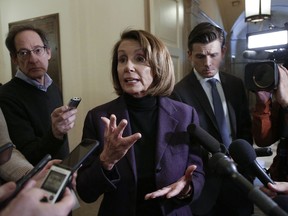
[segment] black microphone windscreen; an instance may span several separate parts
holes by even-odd
[[[237,169],[233,161],[224,154],[220,152],[213,154],[208,163],[211,170],[212,170],[218,174],[220,175],[229,176],[237,172]]]
[[[268,174],[267,174],[265,169],[260,166],[256,159],[256,154],[254,149],[247,141],[239,139],[232,142],[229,148],[229,151],[231,156],[238,165],[240,167],[241,167],[247,171],[245,172],[252,174],[256,177],[267,187],[268,183],[270,183],[274,184],[274,182]]]
[[[232,158],[241,166],[246,166],[252,163],[256,160],[256,154],[254,148],[245,140],[241,139],[237,139],[230,144],[229,148],[229,152]]]
[[[190,124],[187,129],[187,130],[189,133],[190,134],[209,152],[213,154],[221,151],[220,148],[220,144],[216,139],[203,129],[201,127],[194,124]]]

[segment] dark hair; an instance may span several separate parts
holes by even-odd
[[[205,44],[218,40],[221,42],[221,46],[224,47],[225,45],[225,36],[224,31],[220,28],[208,22],[204,22],[200,23],[196,26],[194,28],[190,33],[188,39],[188,50],[191,51],[192,51],[192,47],[194,43],[200,43]]]
[[[37,33],[40,37],[45,47],[49,48],[49,45],[47,37],[45,32],[42,30],[31,25],[17,25],[13,27],[9,30],[9,31],[5,41],[5,44],[10,53],[10,56],[15,57],[17,51],[15,45],[15,38],[17,34],[22,32],[25,31],[33,31]]]
[[[153,82],[147,91],[147,95],[160,96],[165,96],[170,95],[173,89],[175,81],[173,62],[171,58],[170,54],[167,48],[162,41],[150,33],[146,31],[142,30],[127,30],[122,33],[119,41],[114,45],[112,59],[112,67],[111,72],[113,81],[113,85],[115,90],[118,95],[122,95],[124,93],[119,80],[117,68],[118,62],[118,49],[121,43],[125,40],[134,40],[138,42],[142,48],[145,54],[148,63],[151,68],[153,75]]]

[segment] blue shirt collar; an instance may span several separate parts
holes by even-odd
[[[19,69],[18,69],[16,73],[15,77],[19,78],[28,83],[32,85],[41,90],[46,92],[48,88],[52,83],[53,81],[50,76],[46,73],[45,72],[44,79],[44,85],[41,84],[37,81],[32,79],[27,76]]]

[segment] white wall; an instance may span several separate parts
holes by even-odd
[[[110,76],[110,63],[112,47],[122,31],[128,27],[132,28],[145,29],[145,0],[60,0],[0,0],[0,82],[5,83],[11,79],[11,67],[9,55],[4,43],[8,30],[8,23],[56,13],[59,13],[62,74],[62,79],[64,102],[68,102],[69,98],[73,96],[79,96],[83,98],[78,110],[78,116],[75,126],[69,134],[71,149],[75,147],[79,142],[81,138],[84,119],[88,110],[115,97],[112,86]]]

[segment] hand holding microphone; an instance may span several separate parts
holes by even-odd
[[[288,215],[283,209],[279,207],[277,203],[272,200],[271,198],[266,195],[258,188],[254,187],[252,183],[250,182],[243,176],[237,171],[237,169],[232,160],[222,153],[219,152],[214,154],[209,161],[209,165],[212,170],[217,174],[221,176],[225,176],[230,178],[236,184],[247,194],[249,200],[250,200],[257,206],[266,214],[270,216],[288,216]]]
[[[264,212],[271,216],[288,216],[288,214],[281,209],[276,203],[257,188],[243,176],[238,172],[236,167],[234,163],[231,159],[221,152],[221,144],[213,137],[207,132],[199,126],[194,124],[190,124],[187,129],[190,135],[198,141],[208,152],[212,153],[212,156],[209,160],[209,165],[210,169],[214,171],[217,175],[229,177],[233,181],[248,195],[248,198]],[[234,157],[234,161],[242,165],[247,163],[248,167],[253,166],[252,170],[256,170],[257,177],[265,182],[273,182],[263,169],[259,165],[256,160],[256,154],[254,149],[249,143],[244,140],[233,141],[229,149],[230,150],[232,144],[232,150]],[[243,163],[235,157],[239,153],[239,157],[244,157]],[[239,144],[244,145],[244,150],[242,147],[238,147]],[[257,165],[253,165],[255,160]],[[249,157],[245,157],[246,153]],[[237,152],[240,149],[238,153]]]

